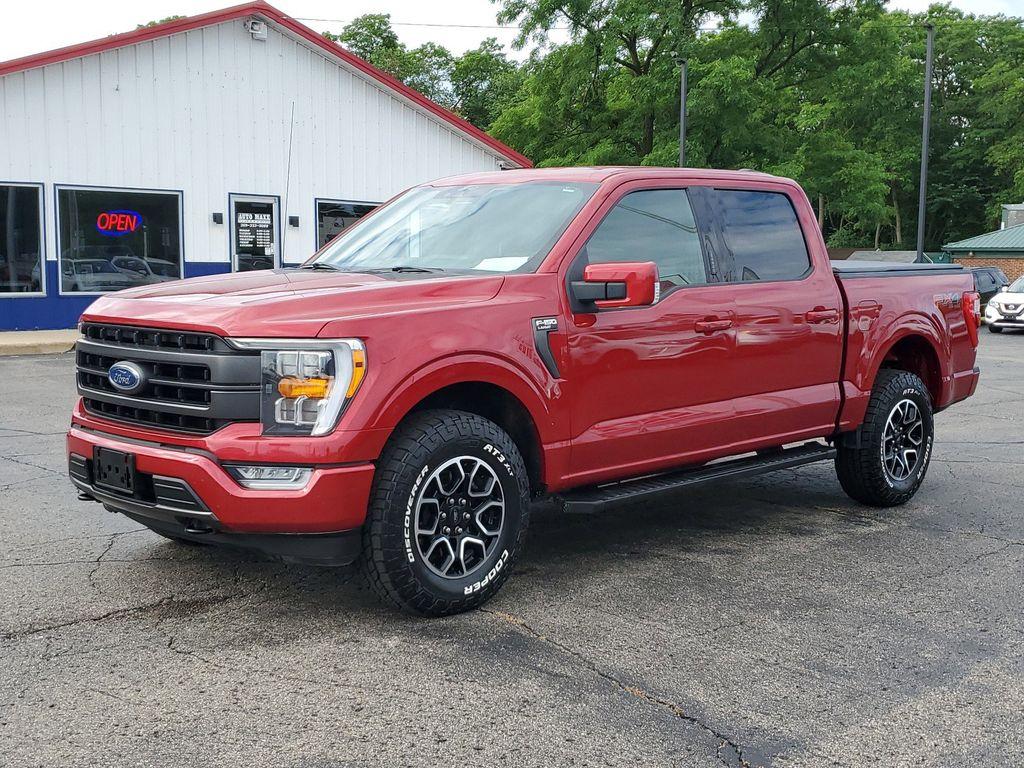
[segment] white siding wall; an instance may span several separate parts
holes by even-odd
[[[187,261],[228,261],[229,215],[228,194],[237,193],[280,196],[284,259],[294,263],[311,254],[315,243],[314,197],[379,202],[412,185],[445,175],[496,169],[499,158],[493,152],[363,76],[270,26],[267,41],[253,40],[240,19],[56,64],[0,77],[0,180],[45,182],[48,258],[56,258],[54,184],[65,184],[182,190],[184,194],[184,250]],[[215,226],[210,219],[213,211],[223,212],[225,224]],[[288,215],[300,216],[300,228],[288,227]],[[289,132],[291,131],[291,167],[288,173]]]

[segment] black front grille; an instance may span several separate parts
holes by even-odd
[[[259,417],[260,358],[258,354],[235,349],[215,335],[98,324],[84,324],[82,338],[77,345],[78,386],[86,409],[97,416],[136,424],[192,433],[208,433],[236,421],[257,421]],[[108,377],[109,369],[118,362],[133,362],[143,371],[145,382],[136,392],[126,393],[116,388]]]
[[[95,341],[156,349],[173,349],[187,351],[211,351],[218,347],[218,342],[223,343],[218,337],[208,334],[101,324],[86,323],[82,328],[84,338]]]

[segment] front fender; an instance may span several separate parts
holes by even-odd
[[[390,392],[379,400],[358,434],[359,454],[376,458],[399,423],[424,399],[449,386],[466,383],[485,383],[504,389],[517,399],[531,416],[540,441],[546,477],[558,476],[568,458],[568,415],[560,402],[562,395],[560,382],[552,380],[541,381],[514,361],[492,354],[474,352],[456,353],[431,360],[410,373]]]

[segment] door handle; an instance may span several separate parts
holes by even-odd
[[[838,322],[840,315],[838,309],[827,309],[823,307],[818,307],[805,313],[806,322],[815,324],[820,323],[829,323]]]
[[[732,319],[725,319],[710,318],[696,321],[694,327],[698,333],[708,334],[729,329],[732,325]]]

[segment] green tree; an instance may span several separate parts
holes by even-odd
[[[389,14],[366,14],[350,22],[340,34],[323,33],[325,37],[340,44],[378,68],[390,74],[442,106],[451,109],[485,130],[517,93],[522,83],[522,76],[518,66],[509,60],[495,38],[486,39],[480,46],[457,58],[441,45],[429,42],[409,50],[399,39],[392,27]]]
[[[184,15],[173,15],[157,20],[152,20],[143,24],[139,24],[136,26],[136,30],[152,27],[173,21],[186,18]]]
[[[454,108],[471,123],[484,128],[489,127],[503,110],[512,105],[524,79],[523,71],[513,62],[508,59],[501,45],[492,37],[484,40],[477,48],[467,51],[453,62],[451,78]]]

